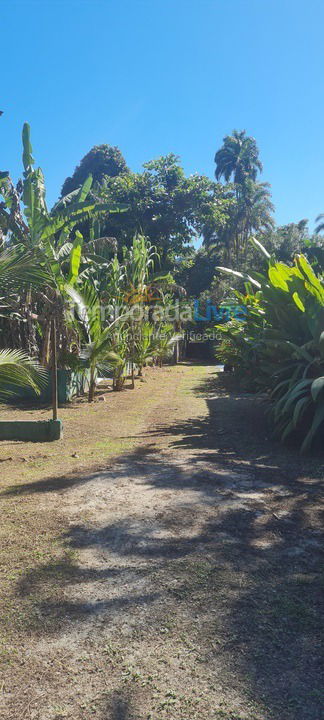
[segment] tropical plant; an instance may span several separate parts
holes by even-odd
[[[30,388],[38,395],[46,380],[46,371],[35,360],[30,358],[23,352],[19,350],[13,350],[7,349],[0,351],[0,397],[4,399],[19,392],[23,388]]]
[[[138,376],[141,378],[143,367],[147,364],[153,361],[154,345],[153,335],[154,329],[152,324],[148,322],[144,322],[139,327],[134,337],[133,360],[138,369]]]
[[[46,282],[41,290],[38,288],[36,294],[32,281],[20,303],[24,307],[29,330],[29,349],[35,355],[38,351],[36,333],[41,337],[41,346],[40,355],[42,364],[49,366],[51,362],[50,347],[51,317],[55,318],[59,353],[65,354],[69,345],[77,340],[77,335],[71,323],[71,316],[69,312],[70,296],[70,289],[79,282],[79,271],[86,255],[88,265],[92,263],[91,253],[94,249],[93,244],[82,257],[83,236],[75,227],[87,218],[93,220],[103,212],[119,212],[122,208],[112,208],[88,199],[93,177],[89,176],[78,190],[63,198],[49,211],[46,204],[44,178],[41,168],[35,168],[30,139],[30,126],[25,123],[22,134],[24,175],[20,190],[26,221],[16,222],[22,228],[19,233],[20,243],[28,254],[36,253],[39,265],[46,274]],[[17,237],[12,227],[9,243],[15,245]]]
[[[122,322],[123,318],[119,317],[105,324],[103,317],[103,309],[98,295],[94,287],[89,283],[84,283],[83,288],[76,290],[71,290],[71,296],[75,303],[75,309],[78,319],[83,341],[81,351],[78,357],[71,353],[65,355],[65,360],[73,366],[79,369],[89,368],[89,386],[88,401],[93,403],[95,392],[97,374],[105,375],[121,365],[123,359],[114,351],[115,347],[113,329],[117,323]]]
[[[124,249],[123,307],[127,317],[127,348],[125,360],[130,362],[132,383],[134,389],[134,365],[138,359],[139,343],[139,337],[141,337],[141,324],[145,317],[145,309],[160,296],[159,283],[170,280],[169,275],[159,275],[153,274],[154,264],[159,257],[154,246],[143,235],[135,235],[130,249]]]
[[[233,363],[243,374],[247,371],[251,372],[255,389],[267,392],[272,404],[271,412],[275,435],[283,440],[292,435],[300,439],[302,452],[308,450],[323,428],[324,416],[324,285],[322,277],[316,274],[304,255],[296,255],[293,267],[277,261],[254,239],[265,259],[266,269],[264,273],[252,272],[245,274],[223,268],[223,272],[239,275],[246,284],[247,291],[245,295],[235,291],[238,302],[245,305],[245,319],[239,325],[231,323],[218,327],[219,334],[228,341]]]
[[[314,232],[318,234],[323,232],[324,228],[324,214],[322,213],[316,217],[316,222],[317,224]]]
[[[158,365],[162,368],[163,361],[172,356],[175,344],[183,337],[182,333],[175,333],[173,324],[169,323],[163,323],[162,321],[156,329],[154,335],[154,346],[153,353]]]
[[[224,229],[223,238],[221,234],[224,247],[224,257],[229,261],[234,257],[236,262],[245,262],[247,258],[248,243],[248,239],[252,233],[258,233],[260,236],[274,228],[274,223],[272,215],[274,207],[271,201],[271,196],[268,183],[259,183],[255,182],[249,178],[245,178],[243,182],[240,186],[235,205],[231,208],[230,218]]]
[[[179,157],[170,154],[144,164],[142,172],[136,173],[121,169],[116,173],[110,168],[102,175],[101,158],[96,159],[95,165],[87,163],[86,169],[93,174],[94,180],[90,196],[110,207],[123,204],[128,207],[123,215],[103,214],[100,218],[100,234],[116,238],[120,247],[124,245],[130,248],[135,234],[143,234],[157,249],[162,269],[172,271],[177,257],[190,251],[193,236],[206,238],[208,242],[217,242],[218,231],[224,227],[228,216],[227,212],[233,201],[233,192],[203,175],[195,174],[187,177],[179,163]],[[84,173],[84,159],[81,163],[83,171],[73,178],[73,185],[64,184],[63,189],[66,193],[71,187],[76,188],[88,175]],[[87,237],[88,230],[82,226],[78,229]]]
[[[155,250],[143,236],[135,235],[131,248],[124,249],[122,262],[115,256],[106,266],[105,284],[100,287],[102,292],[98,293],[94,285],[86,280],[81,287],[69,291],[77,303],[79,317],[86,331],[87,340],[81,351],[80,356],[90,369],[90,379],[89,402],[94,399],[95,380],[97,371],[104,372],[113,369],[113,390],[121,390],[124,384],[127,367],[131,367],[132,384],[134,384],[134,364],[143,365],[148,355],[147,339],[151,334],[147,323],[142,323],[143,318],[134,316],[134,310],[141,310],[145,304],[150,302],[153,281],[157,283],[160,277],[152,275],[156,254]]]
[[[259,153],[255,138],[247,136],[245,129],[242,131],[233,130],[232,135],[225,136],[223,140],[223,146],[216,152],[215,157],[216,168],[215,173],[217,181],[223,176],[226,182],[233,178],[234,183],[239,185],[245,182],[246,178],[249,178],[255,182],[258,171],[262,172],[262,164],[259,158]]]
[[[316,239],[311,237],[308,228],[308,222],[305,218],[296,223],[290,223],[284,226],[272,227],[264,233],[263,240],[263,244],[271,254],[275,256],[277,260],[281,260],[291,265],[293,261],[293,258],[296,253],[303,253],[308,255],[308,249],[313,246]]]
[[[24,285],[32,282],[39,285],[46,281],[46,274],[42,268],[37,265],[35,254],[24,252],[22,248],[18,246],[14,248],[7,248],[0,253],[0,281],[2,288],[6,286],[6,293],[2,301],[2,312],[10,311],[18,288],[23,289]],[[22,388],[31,387],[37,395],[45,382],[46,372],[35,360],[30,358],[23,351],[15,349],[5,349],[0,351],[0,396],[4,398],[16,393]]]

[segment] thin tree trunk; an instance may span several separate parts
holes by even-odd
[[[177,339],[174,346],[173,355],[173,360],[174,364],[178,364],[179,360],[179,342]]]
[[[56,325],[55,318],[53,315],[51,322],[52,348],[52,402],[53,420],[55,421],[57,420],[58,400],[57,375],[57,364],[56,341]]]
[[[41,357],[41,364],[45,367],[49,365],[50,355],[51,328],[51,326],[50,322],[47,322],[45,327],[42,346]]]
[[[91,367],[90,368],[90,378],[89,385],[88,402],[90,403],[94,401],[96,384],[95,379],[95,368]]]
[[[35,325],[32,319],[32,291],[31,287],[26,291],[25,304],[25,310],[27,321],[27,332],[28,354],[34,356],[36,355],[38,350],[37,345],[36,338]]]

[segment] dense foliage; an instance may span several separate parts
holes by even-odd
[[[250,387],[267,393],[271,401],[271,412],[275,435],[283,440],[294,435],[301,443],[302,452],[308,450],[323,429],[324,415],[324,284],[322,274],[317,275],[303,254],[296,255],[292,266],[278,261],[259,244],[257,245],[264,258],[265,268],[262,273],[252,270],[246,274],[222,268],[224,272],[240,277],[246,288],[245,294],[234,291],[237,300],[244,309],[245,319],[240,321],[233,320],[217,328],[222,339],[217,353],[223,361],[233,366]]]
[[[195,174],[187,177],[179,163],[179,157],[171,154],[143,164],[143,172],[136,173],[123,171],[117,173],[107,172],[103,177],[101,158],[97,160],[97,165],[86,163],[93,176],[94,181],[90,195],[97,201],[111,206],[124,204],[126,209],[122,218],[103,213],[100,222],[100,235],[115,237],[119,244],[130,245],[136,233],[144,234],[157,249],[162,267],[169,269],[174,269],[176,258],[187,255],[193,238],[202,237],[210,245],[224,228],[229,218],[229,212],[234,200],[232,191],[202,175]],[[79,228],[86,235],[90,234],[90,224]],[[67,190],[70,186],[67,178],[63,188]],[[81,161],[80,171],[84,166],[87,156]],[[94,160],[96,147],[89,154]],[[74,176],[80,175],[78,168]],[[85,179],[84,173],[80,174]]]
[[[61,197],[65,196],[77,189],[86,181],[90,174],[93,178],[94,185],[100,185],[106,176],[115,177],[121,174],[129,172],[124,158],[117,146],[113,147],[106,144],[98,146],[94,146],[82,159],[80,163],[75,169],[73,175],[65,180],[62,187]]]
[[[12,385],[27,384],[38,390],[43,368],[52,368],[54,339],[59,366],[89,373],[89,402],[94,399],[97,375],[112,374],[114,390],[121,390],[128,375],[133,381],[147,363],[161,363],[167,356],[177,358],[184,321],[170,311],[181,306],[183,295],[216,305],[232,301],[242,306],[241,316],[217,327],[220,335],[218,354],[228,366],[233,366],[248,385],[267,394],[271,400],[275,433],[284,439],[294,434],[302,440],[303,451],[309,448],[321,429],[324,418],[324,373],[323,290],[324,254],[321,235],[310,236],[306,220],[275,228],[269,185],[257,178],[262,169],[256,140],[235,129],[215,155],[216,181],[199,174],[187,176],[174,153],[143,164],[143,172],[131,173],[119,149],[105,144],[91,149],[63,185],[62,196],[50,211],[47,206],[43,173],[34,163],[28,124],[23,127],[23,177],[15,186],[6,170],[0,173],[0,277],[2,285],[0,328],[0,377],[12,378]],[[201,247],[196,251],[192,239],[201,239]],[[252,232],[257,238],[249,243]],[[222,278],[216,269],[222,266]]]
[[[20,378],[23,386],[27,370],[26,352],[46,368],[52,367],[52,347],[54,326],[59,366],[90,372],[89,401],[93,400],[97,373],[113,372],[115,389],[121,389],[128,372],[134,379],[134,363],[138,362],[139,372],[149,357],[159,363],[169,354],[177,340],[177,333],[163,319],[151,317],[149,311],[158,297],[161,306],[165,301],[165,289],[170,288],[173,281],[167,273],[157,275],[154,267],[159,265],[159,256],[149,240],[138,234],[133,236],[129,247],[123,249],[108,237],[97,237],[94,230],[100,226],[100,218],[124,213],[126,208],[98,200],[91,191],[93,180],[90,174],[81,186],[59,200],[51,211],[47,210],[44,179],[41,169],[34,167],[29,128],[26,124],[23,129],[23,178],[15,188],[7,173],[3,174],[1,187],[3,240],[6,248],[0,258],[0,274],[8,280],[3,300],[3,310],[1,340],[3,348],[11,347],[18,348],[11,355],[5,349],[6,365],[2,367],[8,371],[8,361],[12,359],[11,371],[13,379],[20,359]],[[36,389],[34,359],[30,364],[30,385]],[[142,307],[143,318],[134,318],[134,305]],[[85,238],[80,230],[82,226],[91,228],[92,232]],[[150,333],[146,332],[149,321]]]

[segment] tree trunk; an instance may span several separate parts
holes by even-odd
[[[56,341],[56,325],[55,318],[53,315],[51,322],[51,331],[52,353],[52,402],[53,420],[55,421],[57,420],[58,400],[57,377],[57,364]]]
[[[51,325],[49,321],[46,324],[44,332],[42,347],[41,356],[40,361],[42,366],[46,367],[49,365],[50,355],[50,343],[51,329]]]
[[[32,291],[31,287],[26,291],[25,302],[25,311],[27,322],[26,321],[27,329],[27,351],[30,356],[34,356],[37,355],[38,350],[36,338],[36,332],[35,325],[32,319]]]
[[[113,391],[121,391],[124,383],[124,378],[122,374],[121,375],[122,371],[117,371],[115,370],[113,381]]]
[[[88,402],[90,403],[94,401],[96,384],[95,377],[95,368],[91,367],[90,368],[90,379],[89,383]]]
[[[177,339],[174,346],[173,355],[173,360],[174,364],[178,364],[179,360],[179,342]]]

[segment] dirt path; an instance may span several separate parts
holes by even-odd
[[[324,720],[323,685],[323,658],[320,634],[323,604],[322,533],[324,520],[320,504],[322,489],[321,458],[300,461],[294,452],[282,450],[268,440],[262,409],[256,401],[226,390],[211,368],[185,365],[169,371],[154,398],[149,392],[156,382],[150,375],[146,386],[147,402],[136,419],[119,426],[118,408],[114,420],[115,436],[129,448],[103,470],[60,478],[60,482],[39,480],[18,485],[19,500],[35,503],[44,517],[60,517],[65,557],[44,558],[20,574],[14,584],[12,621],[22,646],[9,653],[4,668],[0,717],[9,720],[87,720],[93,717],[103,720],[244,720]],[[33,620],[28,624],[22,609],[27,603]],[[11,499],[16,490],[8,488],[3,497]]]

